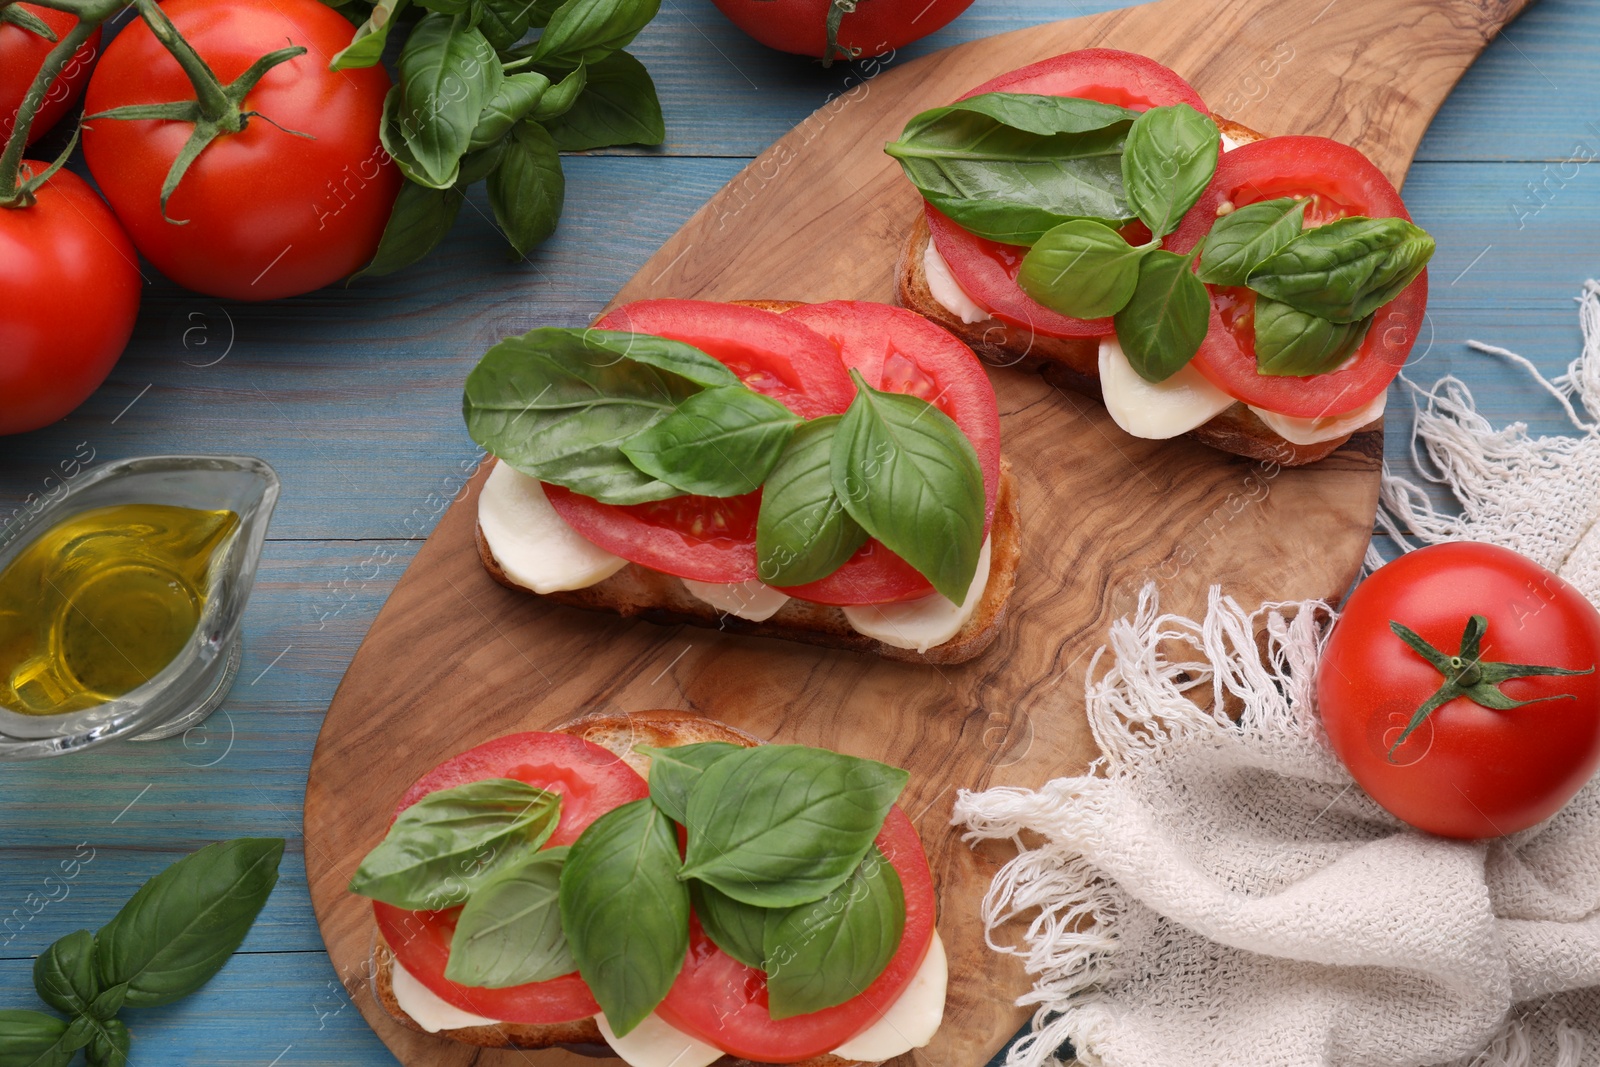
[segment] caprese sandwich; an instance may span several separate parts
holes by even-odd
[[[913,662],[954,663],[972,658],[993,642],[1013,588],[1020,547],[1016,488],[1001,449],[994,391],[975,353],[948,332],[901,307],[850,301],[810,304],[663,299],[626,303],[585,329],[540,328],[493,346],[466,379],[463,414],[472,437],[497,458],[479,497],[477,537],[481,560],[497,582],[579,607],[864,651]]]
[[[1360,429],[1380,426],[1387,387],[1403,366],[1423,324],[1433,240],[1413,223],[1392,183],[1360,151],[1330,139],[1306,136],[1265,137],[1213,114],[1183,78],[1146,56],[1092,48],[1036,63],[987,82],[955,103],[917,114],[887,150],[925,199],[898,271],[900,300],[1000,363],[1031,363],[1056,382],[1101,398],[1117,425],[1135,436],[1160,440],[1186,434],[1222,450],[1287,466],[1322,459]]]
[[[634,1067],[705,1067],[713,1063],[875,1064],[926,1044],[942,1022],[947,972],[928,861],[911,821],[895,803],[909,776],[884,764],[805,746],[766,744],[723,724],[681,711],[587,717],[557,731],[508,735],[457,755],[427,773],[405,793],[384,839],[365,857],[350,890],[371,899],[377,929],[373,971],[375,996],[402,1025],[484,1048],[538,1049],[560,1045],[619,1057]]]

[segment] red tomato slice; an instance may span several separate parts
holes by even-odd
[[[1254,338],[1254,292],[1244,287],[1207,286],[1212,295],[1211,326],[1195,360],[1195,367],[1222,390],[1245,403],[1293,417],[1315,418],[1352,412],[1376,398],[1400,372],[1425,319],[1428,286],[1426,271],[1379,312],[1353,363],[1343,369],[1309,377],[1263,375],[1257,372]],[[1210,186],[1166,243],[1169,250],[1186,254],[1204,237],[1218,216],[1218,207],[1225,201],[1236,207],[1285,196],[1311,197],[1305,225],[1318,226],[1351,215],[1411,219],[1402,200],[1388,179],[1358,150],[1328,138],[1285,135],[1250,143],[1224,154]]]
[[[1076,51],[1026,66],[978,86],[962,99],[991,91],[1079,97],[1140,111],[1185,102],[1208,116],[1210,111],[1190,85],[1170,69],[1144,56],[1111,49],[1094,48]],[[1035,302],[1022,291],[1016,281],[1027,248],[990,241],[963,230],[930,205],[924,207],[934,244],[964,292],[1002,321],[1041,336],[1069,338],[1109,336],[1114,330],[1111,318],[1084,320],[1062,315]],[[1137,225],[1144,233],[1126,232],[1134,244],[1148,240],[1148,231]]]
[[[488,778],[512,778],[562,795],[562,810],[557,828],[545,847],[571,844],[597,817],[623,804],[648,796],[648,783],[613,753],[581,738],[559,733],[527,732],[499,738],[462,753],[429,771],[406,792],[396,810],[396,815],[430,793]],[[436,911],[410,911],[373,901],[374,915],[382,934],[401,965],[431,991],[454,1006],[485,1017],[520,1023],[559,1023],[590,1017],[600,1009],[577,972],[547,981],[500,989],[462,986],[443,977],[459,908]]]
[[[835,1007],[779,1021],[769,1017],[765,974],[730,958],[707,939],[696,921],[691,923],[691,944],[686,964],[657,1012],[673,1027],[697,1035],[732,1055],[758,1062],[791,1063],[820,1056],[876,1023],[904,990],[923,962],[932,938],[937,913],[931,876],[923,847],[909,819],[898,806],[892,809],[876,842],[900,877],[905,896],[906,922],[900,945],[884,971],[861,995]]]
[[[999,483],[1000,433],[997,405],[992,384],[973,351],[943,329],[905,309],[870,302],[838,301],[796,307],[785,313],[833,342],[847,367],[857,369],[872,387],[921,397],[949,416],[973,443],[983,472],[986,500],[985,533],[992,517]],[[810,584],[784,589],[796,597],[827,604],[889,603],[925,596],[934,591],[926,578],[881,544],[871,540],[835,573]]]
[[[799,323],[760,309],[706,301],[665,299],[633,302],[613,310],[596,325],[600,328],[651,334],[691,344],[724,363],[749,387],[777,400],[807,419],[845,411],[856,391],[833,345]],[[734,583],[757,578],[754,538],[760,493],[731,498],[684,496],[641,505],[607,505],[556,486],[546,485],[547,496],[562,518],[589,541],[623,558],[664,573],[705,582]]]

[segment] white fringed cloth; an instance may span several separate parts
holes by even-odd
[[[953,817],[971,839],[1011,839],[1019,853],[998,875],[983,904],[992,947],[1018,955],[1036,983],[1022,1003],[1036,1007],[1033,1031],[1008,1053],[1011,1067],[1052,1064],[1068,1041],[1084,1064],[1125,1067],[1600,1067],[1600,778],[1549,822],[1509,838],[1477,843],[1448,841],[1409,830],[1366,797],[1326,746],[1312,701],[1314,668],[1333,616],[1324,603],[1272,604],[1251,613],[1214,589],[1202,622],[1163,613],[1147,589],[1134,616],[1115,623],[1088,673],[1086,714],[1103,755],[1085,776],[1048,781],[1041,789],[1001,788],[960,794]],[[1470,538],[1502,544],[1537,559],[1600,601],[1600,432],[1578,412],[1600,417],[1600,285],[1590,281],[1580,299],[1586,349],[1567,374],[1546,385],[1566,406],[1580,436],[1532,439],[1521,424],[1498,430],[1477,414],[1464,384],[1448,377],[1431,391],[1415,431],[1438,480],[1456,491],[1462,514],[1440,514],[1417,488],[1386,471],[1382,522],[1423,542]]]

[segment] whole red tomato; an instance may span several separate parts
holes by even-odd
[[[970,0],[857,0],[847,6],[837,29],[837,44],[857,55],[876,56],[900,48],[940,29],[972,5]],[[828,52],[827,24],[830,10],[839,0],[713,0],[718,9],[755,40],[778,50],[823,58]]]
[[[55,44],[42,36],[9,22],[0,22],[0,144],[9,138],[25,94]],[[34,118],[28,134],[30,144],[52,127],[67,113],[82,91],[102,38],[98,27],[67,63],[48,90],[44,101]],[[38,17],[60,38],[66,36],[79,21],[73,14],[19,2],[14,7]]]
[[[85,400],[108,374],[128,342],[138,310],[142,286],[134,248],[110,210],[81,177],[60,170],[36,191],[37,202],[27,208],[0,209],[0,293],[4,293],[5,313],[0,315],[0,435],[37,429],[61,419]],[[31,174],[45,170],[46,164],[28,161],[24,166]]]
[[[258,57],[293,44],[309,51],[269,70],[245,100],[245,111],[256,113],[241,132],[223,135],[203,150],[172,194],[164,218],[159,198],[164,178],[194,127],[178,121],[97,119],[85,130],[84,147],[90,170],[140,251],[168,277],[195,291],[238,300],[266,300],[309,292],[349,275],[372,259],[400,185],[400,174],[379,143],[379,123],[390,78],[381,66],[330,72],[327,63],[351,39],[351,23],[316,0],[169,0],[162,9],[225,85],[236,80]],[[195,92],[181,68],[141,20],[114,38],[91,79],[85,106],[90,115],[126,105],[195,100]]]
[[[1600,613],[1566,581],[1514,552],[1491,545],[1455,541],[1414,551],[1378,570],[1353,592],[1327,643],[1316,680],[1320,713],[1331,744],[1358,783],[1384,808],[1417,828],[1453,838],[1497,837],[1533,826],[1560,810],[1600,767],[1600,626]]]

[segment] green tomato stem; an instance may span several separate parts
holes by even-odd
[[[237,106],[230,100],[219,79],[204,60],[182,36],[155,0],[135,0],[135,6],[140,16],[160,43],[171,53],[189,79],[195,91],[202,119],[216,124],[227,132],[236,132],[244,126]]]
[[[80,17],[79,23],[52,48],[26,93],[17,114],[13,130],[0,157],[0,208],[14,209],[31,207],[35,200],[33,183],[20,181],[20,173],[32,123],[48,94],[49,90],[68,62],[99,27],[99,21],[90,21]]]

